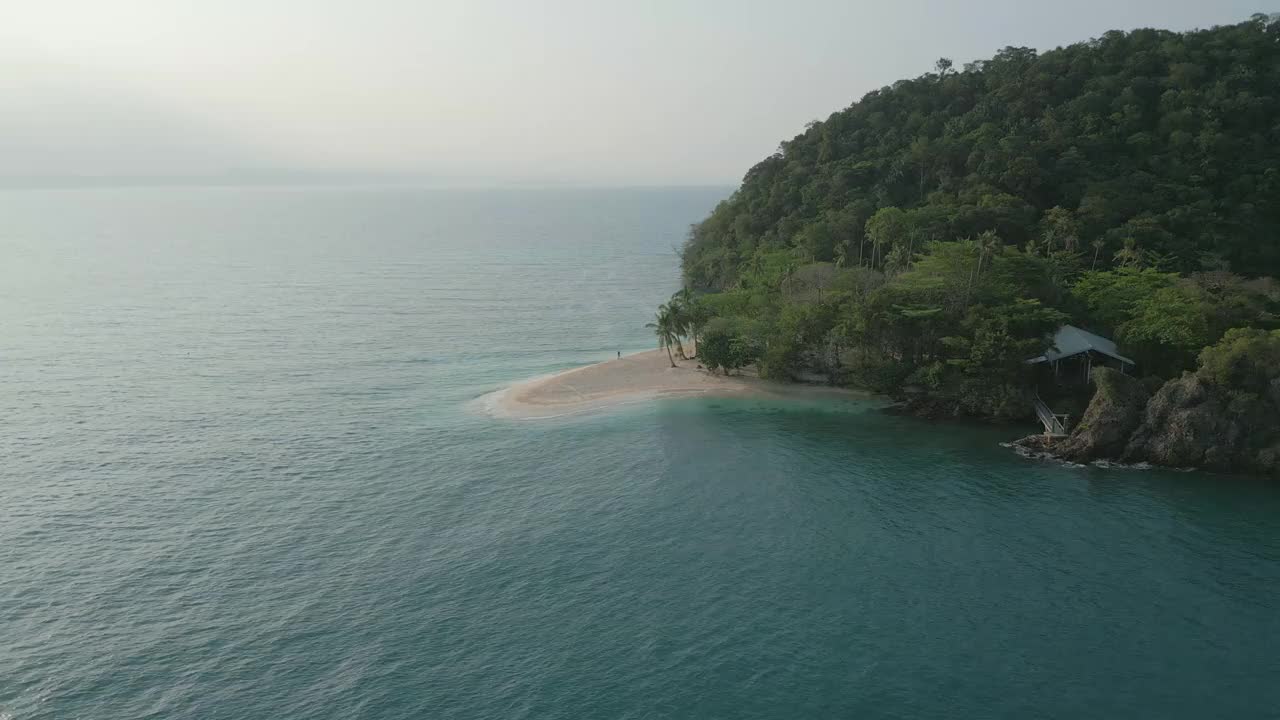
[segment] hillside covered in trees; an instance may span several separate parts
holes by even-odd
[[[1082,251],[1104,267],[1127,249],[1148,255],[1151,265],[1182,272],[1229,267],[1258,274],[1280,273],[1280,22],[1260,17],[1240,25],[1187,33],[1152,30],[1108,33],[1100,39],[1040,54],[1030,48],[1007,48],[988,61],[971,63],[958,72],[944,59],[934,72],[874,92],[823,122],[816,122],[747,173],[739,190],[695,229],[684,258],[686,276],[695,287],[723,289],[735,283],[760,249],[795,248],[814,260],[883,265],[891,251],[909,239],[946,240],[994,231],[1003,243],[1022,247],[1029,242]],[[904,211],[878,234],[866,223],[885,207]]]
[[[1259,15],[1241,24],[1185,33],[1146,29],[1119,33],[1047,52],[1014,46],[958,70],[944,58],[931,73],[875,91],[790,140],[747,173],[739,189],[692,230],[682,255],[686,292],[666,308],[669,332],[691,331],[702,341],[699,356],[709,367],[731,369],[754,362],[765,377],[826,376],[831,382],[899,393],[909,387],[927,404],[950,414],[1012,419],[1027,416],[1034,382],[1024,361],[1045,351],[1056,328],[1068,322],[1115,339],[1153,385],[1197,368],[1201,353],[1233,328],[1274,329],[1280,309],[1280,290],[1270,276],[1280,275],[1280,17]]]

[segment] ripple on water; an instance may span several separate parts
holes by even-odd
[[[0,344],[6,355],[0,400],[0,720],[71,718],[226,718],[939,717],[1266,717],[1280,702],[1273,637],[1280,637],[1280,499],[1270,484],[1153,469],[1140,473],[1027,462],[1000,448],[1001,430],[921,423],[876,412],[875,401],[781,403],[759,398],[661,400],[549,422],[499,422],[484,411],[507,383],[653,345],[642,322],[675,287],[677,258],[666,250],[727,191],[440,193],[410,190],[220,190],[0,193],[8,261],[0,264]]]

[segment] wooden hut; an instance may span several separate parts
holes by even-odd
[[[1136,365],[1134,361],[1120,354],[1115,343],[1111,340],[1071,325],[1063,325],[1055,334],[1051,348],[1043,355],[1027,360],[1028,364],[1047,364],[1052,370],[1054,378],[1063,384],[1088,383],[1094,367],[1101,366],[1111,367],[1125,374]]]

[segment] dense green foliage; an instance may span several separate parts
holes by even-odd
[[[1072,293],[1088,310],[1083,316],[1101,331],[1109,333],[1124,345],[1148,372],[1167,375],[1192,367],[1200,350],[1220,338],[1231,328],[1255,325],[1270,326],[1275,324],[1276,285],[1268,279],[1249,280],[1225,271],[1202,272],[1183,277],[1150,269],[1119,268],[1113,271],[1087,271],[1074,285]]]
[[[747,173],[740,188],[692,231],[682,255],[686,286],[704,293],[684,305],[697,308],[710,339],[711,367],[733,368],[754,360],[763,376],[783,378],[815,370],[835,381],[886,390],[912,389],[958,413],[1003,417],[1024,415],[1031,382],[1025,359],[1043,353],[1054,328],[1069,321],[1113,337],[1151,374],[1166,377],[1194,367],[1201,350],[1235,327],[1272,327],[1280,294],[1266,276],[1280,273],[1280,20],[1259,16],[1243,24],[1181,34],[1154,30],[1109,33],[1100,39],[1047,52],[1014,47],[957,71],[944,59],[934,72],[872,93],[794,138]]]
[[[1202,379],[1219,386],[1230,388],[1238,392],[1262,395],[1271,394],[1280,404],[1280,331],[1236,328],[1228,331],[1220,342],[1203,350],[1199,357],[1200,367],[1197,373]]]
[[[940,61],[938,71],[876,91],[823,122],[817,122],[748,172],[740,189],[695,229],[685,255],[685,273],[694,287],[728,288],[759,248],[794,247],[818,262],[860,257],[878,266],[891,246],[920,240],[971,237],[990,229],[1011,245],[1035,241],[1092,253],[1092,243],[1100,240],[1099,261],[1109,261],[1126,248],[1169,270],[1188,271],[1228,264],[1240,272],[1280,274],[1280,42],[1280,22],[1259,21],[1187,34],[1153,30],[1109,33],[1100,39],[1041,54],[1027,48],[1006,48],[989,61],[974,63],[957,73]]]

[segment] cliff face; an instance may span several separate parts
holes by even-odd
[[[1149,394],[1137,379],[1108,368],[1096,368],[1092,374],[1096,388],[1092,401],[1069,437],[1054,444],[1051,451],[1056,455],[1072,462],[1085,463],[1098,459],[1120,457],[1125,451],[1131,435],[1142,424]]]
[[[1195,467],[1228,472],[1250,472],[1280,476],[1280,381],[1272,383],[1270,391],[1262,395],[1231,393],[1188,372],[1180,378],[1167,382],[1148,403],[1141,423],[1133,433],[1119,459],[1127,462],[1145,461],[1171,467]]]
[[[1085,463],[1100,459],[1112,459],[1130,463],[1144,462],[1171,467],[1195,467],[1214,471],[1252,473],[1280,477],[1280,379],[1272,381],[1266,392],[1259,394],[1232,392],[1189,372],[1164,384],[1150,399],[1139,380],[1100,368],[1093,373],[1097,389],[1089,407],[1069,437],[1051,442],[1038,435],[1025,439],[1018,444],[1073,462]]]

